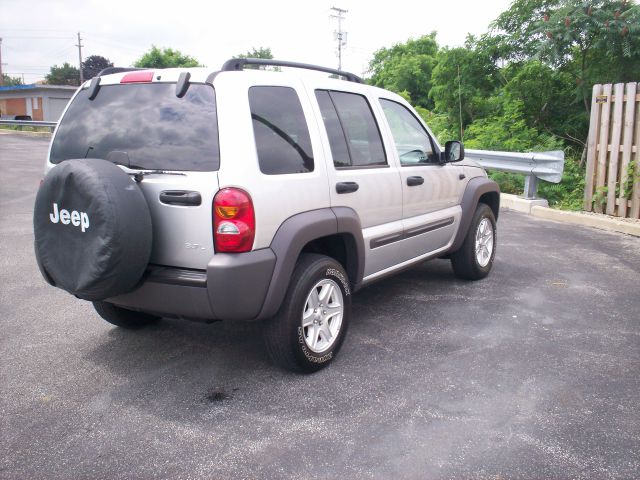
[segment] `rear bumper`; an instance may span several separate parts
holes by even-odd
[[[125,308],[173,317],[203,320],[215,319],[224,320],[251,320],[257,318],[263,306],[272,277],[276,260],[274,252],[268,248],[240,254],[216,254],[209,263],[206,270],[188,270],[169,267],[151,266],[139,286],[132,292],[107,299],[106,301]]]

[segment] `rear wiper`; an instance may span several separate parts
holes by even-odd
[[[142,170],[135,172],[128,172],[128,174],[133,176],[134,180],[138,183],[140,183],[146,175],[177,175],[186,176],[186,174],[181,172],[163,170],[157,169],[152,170]],[[128,168],[138,168],[140,167],[131,166]]]

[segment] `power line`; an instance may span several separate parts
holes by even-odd
[[[44,40],[57,39],[64,39],[68,40],[73,39],[73,37],[51,36],[6,36],[2,38],[9,39],[40,39]]]
[[[64,53],[66,54],[68,50],[73,49],[75,50],[72,45],[66,42],[65,41],[64,45],[57,44],[57,46],[42,52],[44,57],[45,56],[50,58],[51,57],[56,57],[63,54]]]
[[[25,28],[21,27],[19,28],[11,27],[7,28],[3,27],[3,30],[8,31],[12,31],[25,32],[29,31],[44,32],[55,32],[60,33],[67,32],[67,30],[56,29],[42,28]]]
[[[14,66],[18,68],[25,69],[38,69],[47,68],[47,69],[51,66],[47,65],[25,65],[11,64]]]
[[[100,44],[109,48],[115,48],[123,50],[127,50],[133,52],[139,53],[141,48],[124,43],[116,41],[97,35],[91,34],[87,34],[85,31],[85,41],[87,38],[87,36],[92,43]]]

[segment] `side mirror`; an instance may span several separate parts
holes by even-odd
[[[445,144],[445,150],[443,154],[442,163],[451,162],[456,162],[464,159],[465,154],[464,149],[462,142],[458,141],[447,141]]]

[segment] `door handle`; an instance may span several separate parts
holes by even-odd
[[[172,190],[168,191],[162,191],[159,196],[160,202],[165,204],[187,206],[200,206],[202,201],[200,193],[195,191]]]
[[[409,176],[406,181],[408,186],[415,186],[422,185],[424,182],[424,178],[420,176]]]
[[[336,191],[338,194],[351,193],[356,191],[359,189],[359,185],[355,182],[340,182],[336,184]]]

